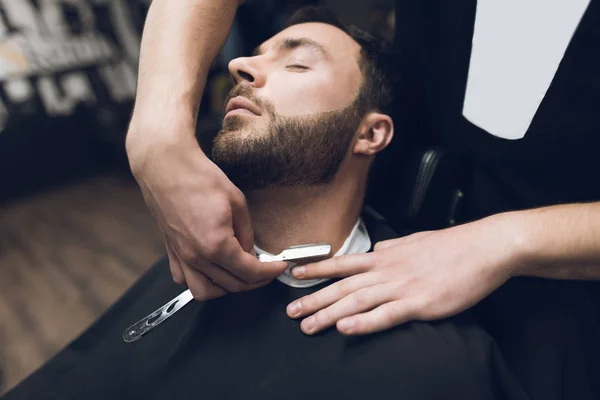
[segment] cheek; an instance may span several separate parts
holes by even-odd
[[[338,80],[327,78],[316,79],[307,72],[305,77],[300,76],[282,80],[281,83],[273,82],[272,97],[272,102],[278,114],[284,116],[297,116],[340,109],[346,107],[354,100],[355,94],[353,90]]]

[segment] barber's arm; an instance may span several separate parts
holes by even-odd
[[[512,217],[515,221],[515,232],[519,229],[523,231],[518,237],[522,254],[520,263],[516,263],[511,270],[512,276],[532,276],[555,279],[594,280],[600,280],[600,202],[585,204],[575,204],[542,208],[525,212],[513,213]],[[519,218],[523,218],[523,222],[519,223]]]
[[[300,299],[288,306],[288,316],[295,318],[306,317],[300,326],[304,332],[311,334],[333,325],[343,334],[364,334],[384,330],[411,320],[434,320],[454,315],[476,304],[513,276],[531,276],[555,279],[569,279],[592,280],[600,279],[600,202],[593,203],[564,205],[500,214],[467,224],[443,230],[419,233],[409,236],[378,243],[373,253],[339,257],[297,268],[292,272],[303,278],[341,277],[345,278],[313,294]]]
[[[196,119],[209,68],[228,35],[240,0],[154,0],[149,10],[142,39],[138,84],[135,106],[127,136],[126,147],[132,171],[137,180],[149,208],[156,219],[165,239],[173,279],[180,283],[186,283],[197,299],[218,297],[229,291],[239,291],[259,286],[285,270],[285,263],[263,264],[250,254],[253,247],[253,234],[244,196],[205,155],[195,140]]]

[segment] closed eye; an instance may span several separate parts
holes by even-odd
[[[303,70],[307,70],[310,68],[304,65],[296,64],[292,64],[294,65],[289,65],[285,67],[287,68]]]

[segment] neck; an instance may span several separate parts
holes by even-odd
[[[331,255],[339,250],[350,233],[360,214],[364,197],[365,179],[350,179],[339,176],[330,184],[322,186],[287,188],[278,188],[262,190],[246,193],[247,201],[252,221],[255,238],[255,243],[259,248],[272,254],[278,254],[286,248],[295,245],[324,242],[329,243],[332,248]]]

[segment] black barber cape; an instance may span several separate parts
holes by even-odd
[[[440,146],[468,160],[470,165],[463,210],[467,221],[497,213],[565,203],[600,201],[600,19],[600,1],[571,0],[555,2],[534,1],[418,0],[396,0],[396,43],[401,55],[405,98],[403,128],[415,131],[418,139]],[[480,304],[478,311],[481,324],[500,346],[504,358],[531,399],[547,400],[568,399],[600,399],[600,289],[597,282],[572,282],[519,278],[508,282]],[[578,331],[581,335],[575,340],[572,334]],[[567,231],[568,227],[549,227]]]
[[[165,259],[153,267],[89,329],[40,369],[6,395],[6,400],[44,399],[171,399],[390,399],[526,399],[519,385],[506,368],[493,340],[466,314],[434,323],[413,322],[378,334],[361,337],[343,337],[334,328],[313,337],[303,335],[297,321],[289,319],[284,311],[289,302],[323,288],[327,283],[309,289],[296,289],[275,281],[263,288],[249,292],[229,295],[212,301],[190,303],[153,331],[134,343],[125,343],[120,336],[126,328],[180,293],[182,288],[172,282],[167,263]],[[365,215],[365,221],[372,243],[394,237],[394,233],[381,222]]]

